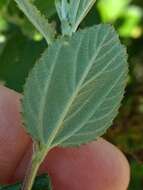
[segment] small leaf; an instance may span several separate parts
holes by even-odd
[[[84,18],[90,10],[96,1],[96,0],[62,0],[56,0],[56,6],[59,17],[61,21],[62,25],[63,34],[69,34],[69,30],[72,33],[76,31],[79,25]]]
[[[18,5],[19,7],[24,13],[33,24],[40,33],[41,33],[50,45],[52,41],[53,41],[55,33],[55,31],[51,25],[52,24],[49,24],[47,19],[43,16],[42,16],[40,12],[33,4],[28,1],[30,0],[15,0],[15,1]]]
[[[124,93],[125,84],[127,79],[127,70],[128,70],[126,53],[124,48],[121,44],[115,31],[110,25],[105,25],[101,24],[76,33],[70,38],[66,40],[60,40],[54,43],[44,53],[30,74],[25,87],[23,102],[23,114],[25,121],[26,127],[33,138],[48,148],[51,148],[58,145],[61,146],[68,146],[79,145],[93,140],[102,135],[111,124],[118,111],[119,106]]]

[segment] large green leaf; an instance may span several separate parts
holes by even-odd
[[[49,148],[59,145],[62,146],[70,146],[77,145],[91,141],[102,135],[111,124],[118,111],[121,100],[123,96],[127,75],[127,57],[124,47],[121,45],[117,35],[113,28],[109,25],[103,25],[101,24],[76,33],[69,39],[57,41],[46,50],[30,74],[25,87],[23,102],[23,113],[27,129],[34,139],[45,145]]]

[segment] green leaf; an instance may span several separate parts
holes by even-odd
[[[33,4],[28,1],[30,0],[15,0],[15,1],[18,5],[19,7],[24,13],[33,24],[40,33],[41,33],[50,45],[52,41],[53,41],[55,33],[55,31],[51,25],[52,24],[49,24],[47,19],[43,16],[42,16],[40,12]]]
[[[68,146],[79,145],[93,140],[102,135],[111,124],[118,111],[119,106],[124,93],[125,84],[127,79],[127,70],[128,70],[126,53],[124,48],[121,44],[115,31],[110,25],[103,25],[101,24],[76,33],[70,38],[66,40],[60,40],[52,44],[44,53],[39,61],[35,66],[26,82],[23,103],[23,114],[26,126],[26,128],[35,140],[39,142],[48,149],[58,145],[61,146]]]
[[[60,19],[62,24],[62,28],[63,34],[67,34],[67,36],[70,32],[71,34],[76,31],[79,25],[84,18],[90,10],[96,1],[97,0],[76,0],[78,1],[72,0],[56,0],[56,8]]]
[[[52,187],[50,178],[46,175],[45,174],[37,177],[36,178],[33,188],[31,189],[33,190],[52,190]],[[21,185],[23,184],[19,183],[15,183],[17,184],[7,185],[0,187],[0,190],[21,190]]]

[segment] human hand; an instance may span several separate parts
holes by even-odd
[[[55,148],[49,152],[47,157],[41,167],[39,173],[48,172],[51,177],[53,186],[53,190],[126,190],[129,182],[129,166],[127,161],[123,154],[114,146],[101,138],[95,142],[82,146],[78,148]],[[9,183],[14,182],[23,178],[31,155],[31,142],[30,137],[26,133],[22,127],[20,112],[20,95],[17,93],[4,87],[0,86],[0,183]]]

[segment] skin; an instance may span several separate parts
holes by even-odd
[[[101,138],[95,142],[89,143],[91,144],[81,146],[80,148],[56,148],[50,151],[47,157],[41,167],[39,173],[48,172],[51,177],[53,186],[53,190],[119,190],[127,190],[129,182],[130,171],[128,162],[122,153],[116,147],[105,140]],[[13,91],[2,86],[0,86],[0,184],[5,183],[10,183],[19,180],[23,179],[31,154],[31,140],[22,127],[22,122],[20,112],[20,95]]]

